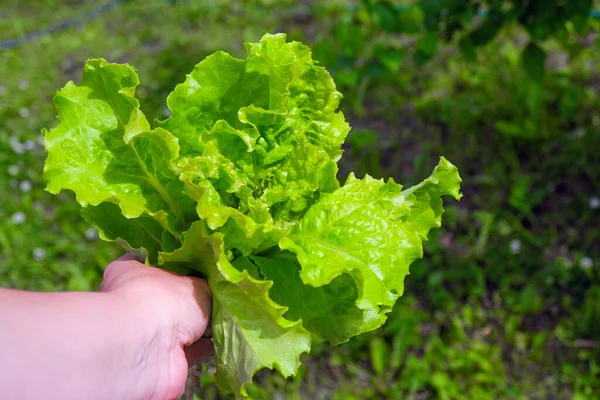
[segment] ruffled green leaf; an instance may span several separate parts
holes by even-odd
[[[224,256],[218,262],[218,273],[209,279],[213,294],[213,341],[215,349],[215,363],[217,367],[216,380],[221,389],[239,395],[247,395],[245,385],[251,382],[254,374],[262,368],[276,369],[285,377],[295,375],[300,365],[300,355],[310,350],[310,333],[303,328],[300,321],[293,322],[283,317],[286,308],[277,304],[270,299],[269,292],[272,282],[255,279],[245,270],[241,272],[234,268]]]
[[[273,220],[266,205],[249,197],[244,212],[235,206],[236,199],[229,196],[221,196],[214,185],[227,184],[228,178],[219,179],[221,168],[212,169],[213,161],[208,157],[185,159],[184,172],[180,178],[185,182],[189,194],[197,203],[196,209],[198,214],[211,230],[218,231],[224,234],[226,251],[236,248],[243,254],[247,254],[260,247],[269,237],[269,233],[275,229]],[[271,240],[270,247],[277,243],[278,238]],[[221,166],[227,166],[227,159],[223,159]],[[241,186],[242,191],[248,187]],[[211,144],[206,149],[211,150]],[[216,158],[220,161],[221,157]]]
[[[357,305],[361,309],[387,312],[404,290],[404,279],[408,272],[409,265],[423,254],[421,240],[432,227],[439,226],[442,211],[440,195],[451,194],[459,198],[459,179],[457,169],[443,158],[432,176],[422,184],[405,192],[401,191],[402,187],[391,180],[386,183],[369,177],[360,180],[351,175],[345,185],[331,194],[323,196],[306,214],[290,233],[280,241],[280,247],[295,252],[302,267],[300,275],[304,283],[318,287],[328,284],[335,278],[346,273],[353,277],[359,289]],[[434,209],[428,209],[426,203],[433,204]],[[440,176],[445,177],[441,183]]]
[[[186,223],[186,219],[194,217],[194,203],[186,196],[175,162],[179,155],[178,139],[163,129],[152,130],[139,108],[139,103],[134,96],[135,89],[139,83],[135,70],[127,65],[110,64],[102,59],[89,60],[85,65],[82,86],[77,86],[70,81],[55,97],[54,102],[58,111],[60,123],[56,128],[45,132],[45,145],[48,155],[44,168],[44,174],[48,183],[47,190],[54,194],[66,189],[74,191],[79,204],[97,206],[104,202],[116,203],[120,208],[121,214],[128,218],[136,218],[145,213],[152,216],[167,215],[168,222],[161,217],[156,219],[168,230],[177,231]]]
[[[179,138],[186,177],[195,176],[195,180],[186,180],[187,185],[204,185],[207,178],[222,198],[224,205],[236,208],[245,214],[254,200],[266,205],[274,220],[296,221],[321,194],[335,190],[339,185],[335,177],[337,170],[336,162],[341,154],[341,146],[349,130],[342,113],[336,111],[341,97],[327,71],[312,60],[308,47],[296,42],[286,43],[284,35],[266,35],[259,43],[247,44],[247,60],[238,60],[224,53],[217,53],[206,58],[168,98],[168,105],[172,112],[171,118],[157,124],[171,131]]]
[[[200,272],[207,277],[213,294],[212,330],[217,370],[216,379],[221,389],[227,392],[233,392],[237,396],[246,395],[245,384],[250,383],[254,374],[262,368],[275,368],[286,377],[295,374],[300,364],[299,358],[301,354],[310,350],[310,333],[305,330],[299,321],[293,322],[283,317],[287,309],[271,300],[268,294],[273,282],[259,279],[256,270],[254,278],[248,271],[236,269],[225,256],[221,233],[210,235],[203,221],[197,221],[183,235],[183,245],[173,252],[160,254],[167,267],[173,265],[183,265]]]
[[[301,320],[305,328],[310,331],[314,340],[321,341],[328,341],[333,344],[337,344],[345,342],[354,336],[375,329],[383,324],[385,320],[385,316],[372,311],[362,310],[356,307],[356,301],[358,297],[358,290],[354,281],[350,275],[344,274],[333,279],[329,284],[319,287],[314,287],[303,283],[300,277],[300,266],[294,253],[274,249],[263,256],[250,256],[251,260],[258,265],[260,272],[267,279],[273,281],[273,286],[269,289],[269,294],[274,301],[289,308],[284,316],[293,321]],[[250,264],[245,267],[250,270],[254,264]]]
[[[216,263],[221,258],[221,249],[222,237],[211,236],[211,232],[203,220],[192,223],[189,229],[182,234],[181,245],[177,248],[173,250],[165,249],[159,254],[159,263],[165,268],[177,272],[182,271],[195,271],[204,277],[207,277],[214,273]]]
[[[136,218],[127,218],[122,215],[118,206],[112,203],[102,203],[97,206],[89,206],[82,209],[82,214],[86,221],[97,226],[101,239],[109,241],[115,241],[140,258],[155,266],[159,261],[158,256],[160,251],[172,251],[179,247],[176,237],[166,230],[158,220],[162,218],[166,222],[167,214],[151,216],[143,214]]]
[[[439,164],[434,170],[431,176],[419,184],[401,192],[409,205],[410,204],[411,212],[401,220],[406,224],[406,229],[417,232],[422,239],[427,239],[429,229],[441,227],[441,217],[444,211],[441,196],[447,195],[459,200],[463,197],[460,191],[460,184],[462,180],[459,175],[456,167],[442,156]]]

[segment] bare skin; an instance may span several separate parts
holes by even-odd
[[[162,400],[179,398],[183,392],[189,366],[208,356],[213,349],[210,340],[202,337],[210,320],[211,293],[205,280],[186,277],[144,265],[130,256],[125,256],[107,265],[99,293],[75,292],[45,293],[0,289],[0,398],[37,399]]]

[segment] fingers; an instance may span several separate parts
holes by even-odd
[[[139,261],[139,260],[134,254],[130,253],[127,253],[116,260],[118,261],[130,261],[132,260]]]
[[[192,283],[194,292],[194,296],[196,300],[204,311],[205,306],[209,307],[208,311],[205,315],[210,316],[210,306],[212,302],[212,293],[209,286],[207,281],[203,279],[197,278],[189,278],[192,279]]]
[[[185,319],[190,325],[191,329],[190,330],[191,336],[188,343],[194,342],[200,339],[210,324],[212,307],[212,293],[206,280],[197,278],[185,277],[190,280],[192,285],[193,295],[187,298],[196,306],[191,311],[191,313]]]
[[[132,265],[137,265],[141,263],[134,254],[127,253],[126,254],[115,260],[106,266],[104,273],[104,278],[111,275],[115,274],[119,274],[119,272],[127,268],[131,268]]]
[[[137,258],[134,254],[127,253],[126,254],[115,260],[106,266],[103,276],[103,280],[100,287],[101,292],[108,291],[108,288],[114,288],[116,287],[115,283],[125,272],[129,271],[133,268],[141,266],[144,266]]]
[[[212,354],[213,349],[213,345],[211,340],[202,336],[201,338],[189,346],[184,347],[184,351],[189,368],[190,367],[198,363],[206,358]]]

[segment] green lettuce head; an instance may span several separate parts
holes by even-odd
[[[54,98],[60,124],[44,134],[48,156],[44,169],[49,192],[74,191],[85,219],[97,226],[103,239],[118,242],[149,264],[188,274],[196,274],[207,279],[214,296],[212,323],[217,385],[241,398],[247,395],[245,387],[260,368],[275,368],[287,377],[297,373],[300,355],[310,350],[312,341],[339,343],[380,326],[402,292],[411,262],[423,256],[422,243],[430,229],[441,226],[443,194],[460,200],[458,170],[443,157],[431,176],[420,184],[405,190],[392,180],[358,179],[352,174],[342,187],[336,177],[341,147],[350,128],[338,108],[341,97],[329,73],[312,59],[310,49],[298,42],[286,42],[285,34],[266,35],[257,43],[246,44],[247,58],[242,61],[220,51],[204,59],[166,99],[171,115],[167,120],[148,122],[134,93],[139,81],[134,68],[97,59],[86,62],[80,87],[70,81]]]

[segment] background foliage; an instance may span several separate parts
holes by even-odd
[[[600,43],[597,39],[599,4],[589,1],[467,1],[451,0],[327,2],[261,0],[124,1],[102,14],[91,12],[102,3],[95,0],[4,0],[0,6],[0,43],[90,12],[83,22],[0,52],[0,286],[38,290],[95,290],[104,266],[122,251],[115,245],[102,242],[79,215],[79,207],[70,193],[55,197],[43,191],[41,129],[57,124],[50,97],[69,79],[79,82],[84,61],[95,56],[133,64],[140,70],[142,108],[149,117],[164,117],[166,96],[204,56],[221,49],[243,57],[242,40],[255,41],[266,32],[282,32],[313,47],[314,57],[328,68],[345,97],[341,104],[353,128],[348,139],[340,179],[351,169],[377,176],[392,176],[407,186],[424,179],[442,154],[458,166],[464,181],[464,200],[448,205],[444,228],[434,232],[426,246],[426,259],[414,264],[406,283],[407,291],[383,328],[334,349],[318,348],[307,358],[301,374],[290,381],[264,371],[253,391],[257,398],[363,399],[368,398],[459,399],[600,399],[600,94]],[[202,375],[202,399],[218,397],[209,375]]]

